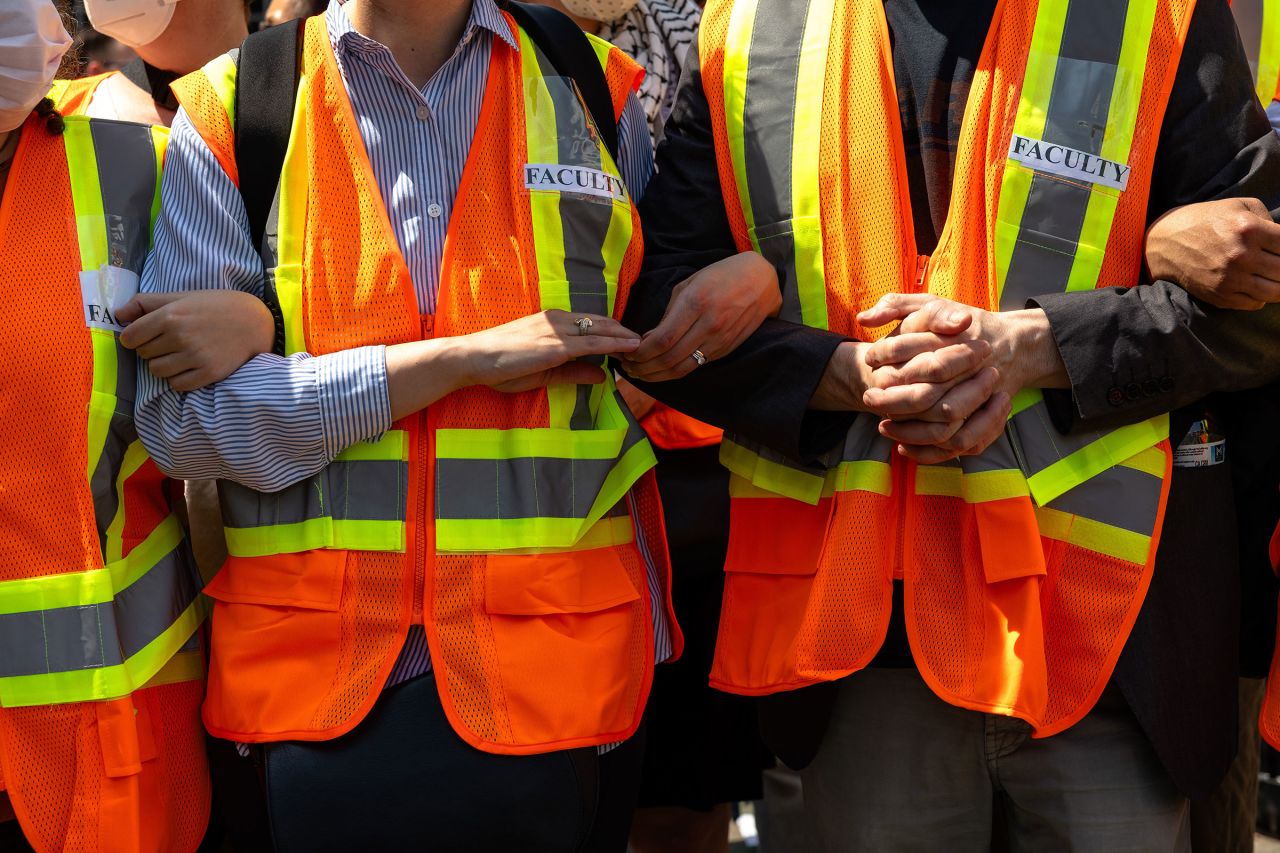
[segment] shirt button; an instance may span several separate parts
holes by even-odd
[[[442,214],[443,211],[441,205],[433,203],[428,206],[427,212],[431,218],[439,218]]]
[[[430,116],[429,108],[425,105],[419,105],[416,109],[416,115],[418,119],[426,121]]]

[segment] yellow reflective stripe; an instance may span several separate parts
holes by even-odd
[[[146,682],[144,687],[148,688],[203,679],[205,674],[205,659],[203,650],[198,649],[191,651],[177,653],[166,663],[160,671]]]
[[[1280,5],[1274,0],[1264,0],[1262,12],[1261,40],[1259,50],[1256,89],[1259,99],[1265,105],[1269,105],[1275,98],[1280,78]]]
[[[109,262],[109,248],[103,202],[96,155],[92,139],[90,120],[82,116],[65,117],[64,139],[81,259],[81,270],[98,270]]]
[[[1029,492],[1026,480],[1020,469],[995,470],[967,473],[957,466],[917,466],[915,492],[921,495],[956,497],[962,498],[968,503],[980,503],[1028,496]]]
[[[1146,449],[1120,463],[1125,467],[1140,471],[1163,480],[1167,472],[1168,456],[1160,448],[1152,446]]]
[[[723,79],[727,142],[735,178],[735,183],[745,221],[747,232],[756,251],[761,250],[756,235],[756,224],[746,177],[745,124],[744,120],[750,47],[759,0],[735,0],[730,15],[723,52]]]
[[[1110,467],[1119,465],[1167,438],[1169,426],[1167,413],[1140,423],[1125,426],[1104,435],[1095,441],[1027,478],[1030,491],[1037,504],[1043,506]]]
[[[107,329],[89,328],[93,357],[92,387],[87,416],[87,452],[86,456],[87,478],[91,481],[95,470],[104,450],[112,419],[118,404],[116,395],[118,372],[117,356],[118,350],[115,333]]]
[[[823,495],[826,484],[826,474],[810,473],[767,459],[727,438],[722,442],[719,457],[721,464],[731,472],[745,479],[757,487],[778,496],[787,497],[815,505]]]
[[[1033,33],[1013,133],[1032,139],[1042,139],[1047,118],[1047,111],[1053,87],[1069,4],[1069,0],[1043,0],[1038,5]],[[1006,160],[998,201],[995,242],[997,281],[996,305],[1000,305],[1000,299],[1018,236],[1034,172],[1011,160]]]
[[[277,298],[282,313],[286,356],[307,351],[302,318],[302,274],[305,245],[305,222],[309,184],[309,156],[308,135],[302,127],[305,111],[295,108],[290,137],[281,174],[277,228],[277,267],[273,275]],[[300,79],[296,104],[308,103],[309,80],[304,74]]]
[[[151,127],[150,131],[156,156],[156,178],[152,203],[150,221],[150,228],[148,244],[149,248],[154,248],[154,228],[160,211],[162,180],[162,173],[169,140],[169,129],[159,125]]]
[[[224,54],[205,65],[203,70],[226,112],[231,126],[235,128],[235,99],[237,80],[237,71],[236,64],[230,55]]]
[[[409,445],[408,432],[401,430],[388,430],[378,442],[360,442],[345,449],[336,456],[334,461],[409,461]]]
[[[792,176],[793,234],[797,295],[804,325],[824,329],[828,327],[819,173],[822,132],[821,124],[831,24],[836,0],[809,0],[799,60],[792,146]]]
[[[612,459],[617,457],[622,448],[627,432],[626,426],[590,430],[573,430],[548,428],[492,429],[440,429],[435,432],[436,457],[442,459],[505,459],[535,457],[585,459]],[[607,409],[602,409],[602,419]]]
[[[565,252],[559,193],[545,190],[529,190],[529,202],[541,307],[545,310],[572,310],[565,266]],[[523,81],[527,154],[525,163],[559,163],[559,156],[555,105],[538,63],[536,48],[526,34],[520,29],[519,34]],[[551,427],[568,429],[577,399],[577,385],[560,383],[547,388]]]
[[[0,707],[16,707],[86,701],[98,701],[126,696],[148,683],[185,644],[207,615],[207,605],[202,597],[198,597],[170,627],[140,651],[122,663],[115,666],[53,673],[0,678]]]
[[[126,449],[114,486],[117,498],[117,511],[106,528],[106,548],[103,557],[108,564],[123,559],[123,547],[122,534],[125,522],[125,503],[124,490],[126,482],[148,459],[147,453],[140,441],[136,440]]]
[[[257,557],[285,553],[296,553],[321,548],[348,550],[404,552],[406,546],[404,521],[337,519],[324,516],[295,523],[245,528],[225,528],[225,537],[229,555],[240,557]]]
[[[1024,388],[1017,392],[1014,396],[1011,402],[1011,411],[1010,418],[1032,407],[1043,400],[1042,392],[1038,389],[1034,388]]]
[[[822,495],[827,496],[835,492],[866,491],[888,496],[892,491],[892,475],[891,466],[887,463],[870,460],[842,461],[828,476]]]
[[[569,553],[627,544],[634,541],[634,528],[630,514],[603,518],[595,524],[570,547],[504,547],[488,544],[500,542],[505,537],[520,539],[521,530],[512,536],[512,528],[506,526],[507,520],[498,519],[437,521],[437,537],[442,524],[450,529],[449,534],[452,541],[466,540],[486,543],[485,549],[477,551],[464,548],[453,550],[446,549],[437,544],[437,551],[441,553],[492,553],[498,551],[509,554],[530,554]],[[547,519],[522,519],[521,522],[542,521]]]
[[[118,593],[131,585],[182,542],[183,529],[176,516],[170,515],[124,558],[98,569],[0,582],[0,615],[91,605],[112,601]]]
[[[1152,541],[1150,537],[1080,516],[1045,507],[1037,507],[1035,511],[1041,535],[1088,550],[1100,553],[1141,565],[1145,565],[1150,553]]]

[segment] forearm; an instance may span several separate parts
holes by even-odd
[[[1249,312],[1219,309],[1196,301],[1180,288],[1166,281],[1147,286],[1055,295],[1034,300],[1044,310],[1070,381],[1070,392],[1053,395],[1054,411],[1069,416],[1077,427],[1102,428],[1134,422],[1187,405],[1213,393],[1257,387],[1280,377],[1280,304]]]
[[[368,347],[313,358],[303,354],[286,358],[260,354],[223,382],[186,394],[171,391],[167,383],[152,376],[144,366],[140,369],[136,421],[140,439],[161,470],[173,477],[230,479],[261,491],[275,491],[317,473],[348,445],[375,437],[391,425],[385,361],[382,347]]]

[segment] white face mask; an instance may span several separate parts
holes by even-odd
[[[85,0],[84,4],[87,17],[95,30],[133,48],[144,46],[158,39],[169,25],[174,13],[174,5],[180,0]]]
[[[72,42],[60,16],[50,0],[0,0],[0,133],[11,131],[23,125],[35,106],[48,92],[63,56]]]
[[[639,0],[561,0],[570,13],[579,17],[604,22],[610,22],[622,17],[634,7]]]

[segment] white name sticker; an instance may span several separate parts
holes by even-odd
[[[1010,158],[1032,169],[1088,183],[1105,186],[1122,191],[1126,190],[1131,167],[1101,157],[1064,146],[1049,143],[1014,134],[1011,141],[1009,153]]]
[[[603,171],[583,166],[568,166],[561,164],[526,164],[524,168],[525,189],[575,193],[616,200],[626,200],[626,189],[620,179]]]
[[[81,271],[80,279],[86,326],[118,332],[124,329],[116,320],[116,312],[133,298],[138,292],[139,278],[136,273],[122,268],[105,265],[98,270]]]

